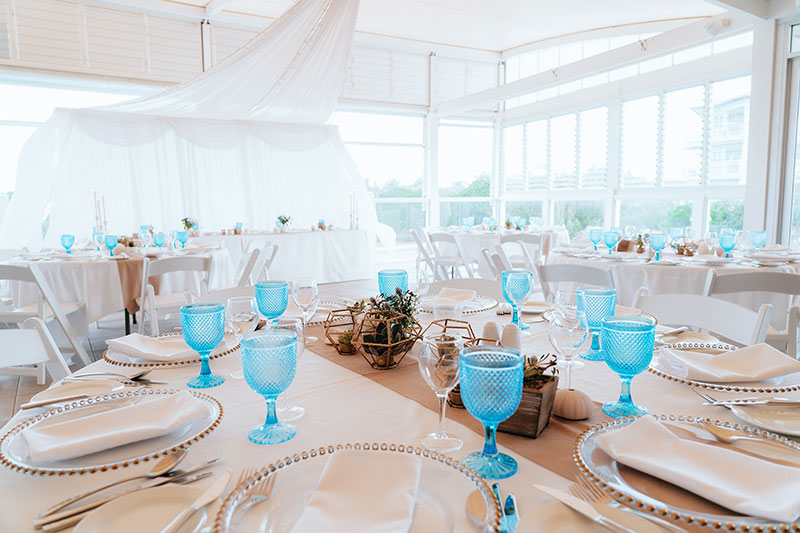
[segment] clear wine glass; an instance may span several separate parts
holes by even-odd
[[[297,351],[298,371],[299,369],[299,360],[305,349],[304,332],[304,327],[302,319],[289,317],[290,318],[281,318],[271,323],[271,329],[292,332],[297,336]],[[289,390],[283,397],[283,401],[277,405],[277,411],[279,419],[284,422],[297,420],[303,417],[307,410],[303,407],[292,404],[291,391]]]
[[[228,329],[232,331],[239,342],[244,335],[254,332],[259,322],[259,317],[257,308],[255,298],[246,296],[229,298],[226,303],[226,320]],[[231,373],[231,377],[235,379],[242,379],[243,375],[241,371]]]
[[[559,365],[564,367],[566,379],[566,388],[571,391],[571,377],[575,358],[582,349],[588,338],[588,327],[585,313],[573,307],[562,306],[553,309],[548,331],[548,337],[550,342],[559,355]]]
[[[152,243],[152,236],[150,230],[150,225],[140,225],[139,232],[139,238],[142,243],[144,248],[149,247]]]
[[[419,369],[424,380],[436,395],[439,403],[439,420],[438,431],[428,434],[423,438],[421,443],[425,448],[442,453],[452,452],[460,449],[463,445],[463,441],[459,438],[447,434],[445,430],[445,415],[447,394],[456,386],[459,380],[459,362],[460,352],[463,347],[463,338],[441,333],[425,336],[419,358]]]
[[[560,289],[555,293],[553,310],[550,317],[561,311],[569,315],[574,315],[578,311],[578,289],[573,288],[571,289]],[[572,370],[578,370],[586,365],[581,359],[576,360],[572,359],[571,366]],[[559,368],[566,368],[566,364],[564,360],[559,359],[558,364]],[[586,324],[587,334],[588,334],[588,320]],[[585,318],[585,311],[579,310],[584,313]]]
[[[292,284],[292,298],[296,305],[301,309],[305,336],[304,340],[306,345],[318,341],[317,337],[307,335],[305,331],[307,323],[314,315],[319,304],[318,288],[316,283],[313,279],[307,278],[296,279]]]
[[[523,270],[511,270],[501,272],[501,285],[502,293],[507,302],[511,304],[513,313],[511,322],[524,331],[531,327],[519,321],[519,308],[521,304],[525,302],[532,290],[533,286],[533,273]]]

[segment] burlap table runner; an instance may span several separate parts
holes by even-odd
[[[138,312],[140,308],[136,300],[141,297],[143,260],[142,258],[134,258],[132,259],[121,259],[116,261],[120,278],[122,297],[125,309],[131,314]],[[159,291],[159,278],[156,276],[150,278],[150,283],[153,285],[156,295]]]

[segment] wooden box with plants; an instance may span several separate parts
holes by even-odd
[[[362,300],[353,305],[343,309],[334,310],[329,313],[324,323],[324,329],[325,335],[340,355],[352,355],[356,353],[356,348],[352,343],[353,337],[361,316],[364,312],[366,305]]]
[[[518,409],[512,416],[499,424],[497,430],[533,438],[538,437],[549,423],[558,385],[557,360],[556,356],[552,354],[545,354],[539,358],[532,356],[526,358],[525,365],[522,396]]]
[[[376,369],[390,369],[397,366],[421,335],[422,327],[413,316],[417,309],[418,297],[411,291],[403,291],[398,288],[395,294],[385,297],[381,296],[370,298],[365,313],[356,326],[351,342],[359,353]]]

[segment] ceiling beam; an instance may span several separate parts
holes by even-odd
[[[632,43],[612,50],[492,88],[441,103],[430,112],[435,117],[451,116],[485,105],[520,96],[546,88],[581,79],[588,76],[608,71],[703,44],[709,42],[718,36],[739,33],[752,27],[753,18],[729,12],[710,19],[696,22],[654,36],[639,42]],[[720,22],[724,29],[717,35],[712,35],[706,31],[708,24],[712,21]],[[726,18],[729,22],[726,26],[723,22]]]
[[[731,11],[755,18],[761,19],[765,19],[769,18],[769,4],[768,0],[705,0],[706,2],[725,9]]]
[[[210,0],[205,6],[205,14],[206,18],[210,18],[216,15],[226,8],[234,0]]]

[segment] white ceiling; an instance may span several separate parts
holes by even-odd
[[[542,40],[594,29],[620,26],[659,20],[711,16],[725,10],[704,0],[362,0],[357,25],[357,31],[485,50],[501,51]],[[275,18],[293,4],[293,0],[215,0],[225,3],[224,14],[244,14]],[[179,3],[201,6],[208,4],[210,0],[183,0]],[[167,4],[177,0],[161,0]]]

